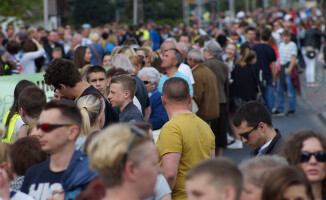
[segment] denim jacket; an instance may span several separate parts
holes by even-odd
[[[65,194],[65,200],[68,200],[75,199],[78,194],[89,184],[89,182],[98,176],[97,174],[89,169],[89,165],[88,158],[85,154],[80,151],[76,150],[74,153],[67,170],[64,173],[62,177],[62,181],[61,181]]]

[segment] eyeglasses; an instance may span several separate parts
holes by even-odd
[[[313,155],[318,162],[326,162],[326,156],[325,152],[321,151],[316,152],[312,153],[306,152],[301,152],[301,160],[302,164],[304,162],[308,162],[310,159],[312,155]]]
[[[36,126],[38,130],[39,128],[44,132],[50,132],[55,129],[58,128],[66,126],[76,126],[73,124],[37,124]]]
[[[246,140],[250,139],[248,138],[252,131],[253,131],[258,127],[259,123],[253,128],[253,129],[247,132],[239,134],[239,135],[241,138],[245,138]]]
[[[127,161],[127,159],[131,151],[135,141],[137,135],[138,136],[144,137],[145,135],[144,131],[143,131],[134,125],[131,125],[131,130],[133,134],[130,140],[126,151],[123,157],[122,162],[122,169],[124,169],[124,167]]]

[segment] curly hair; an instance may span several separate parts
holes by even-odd
[[[303,141],[304,141],[309,138],[317,138],[320,142],[325,152],[326,148],[326,137],[320,133],[316,131],[312,130],[299,130],[288,135],[285,140],[283,146],[283,150],[281,154],[281,155],[286,158],[290,165],[296,165],[300,163],[301,159],[300,153],[303,146]]]
[[[55,88],[59,88],[60,90],[60,84],[66,85],[70,87],[74,87],[78,82],[82,81],[82,79],[80,73],[73,63],[72,61],[60,58],[59,58],[52,60],[49,65],[44,76],[45,83],[49,85],[53,85]]]
[[[326,150],[326,137],[320,133],[316,131],[312,130],[299,130],[288,135],[285,140],[283,144],[283,149],[281,153],[281,156],[285,157],[291,166],[292,165],[297,165],[300,163],[301,159],[300,153],[303,146],[303,141],[304,141],[309,138],[316,138],[319,140],[324,151]],[[326,178],[325,178],[322,183],[323,187],[322,192],[323,195],[326,195]]]

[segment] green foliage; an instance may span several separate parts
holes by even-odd
[[[132,24],[133,14],[133,0],[71,0],[69,5],[70,9],[70,18],[74,24],[79,24],[88,23],[95,26],[111,22],[115,20],[115,14],[116,10],[120,13],[120,23]],[[178,22],[182,21],[183,13],[182,0],[143,0],[143,6],[144,18],[145,22],[152,21],[161,23],[165,20],[169,24],[173,25]]]
[[[176,20],[172,19],[167,18],[163,19],[155,21],[156,24],[159,25],[168,25],[172,27],[173,27],[181,23],[183,23],[183,19],[178,19]]]
[[[0,12],[1,16],[3,16],[7,17],[12,16],[29,21],[32,21],[38,19],[42,17],[43,9],[43,1],[41,0],[0,0]]]
[[[163,1],[159,0],[143,0],[144,10],[145,19],[152,21],[155,21],[165,19],[170,19],[174,20],[183,18],[183,8],[182,1],[180,0],[167,0]]]
[[[72,0],[71,3],[72,12],[74,17],[74,23],[79,24],[88,23],[93,25],[94,26],[100,25],[114,21],[115,17],[115,5],[108,0]]]

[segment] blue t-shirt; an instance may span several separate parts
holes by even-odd
[[[193,88],[191,83],[188,77],[183,74],[179,72],[176,73],[176,74],[171,77],[179,77],[185,79],[188,84],[190,92],[190,94],[193,98]],[[162,93],[163,86],[165,82],[165,81],[169,79],[170,78],[166,76],[168,75],[165,75],[161,77],[160,80],[160,81],[157,88],[159,91],[160,92]]]
[[[25,175],[24,181],[22,186],[21,191],[31,196],[36,200],[46,200],[51,197],[53,196],[53,192],[56,191],[63,191],[63,187],[61,183],[62,176],[64,172],[65,171],[59,172],[52,172],[49,168],[49,161],[46,161],[39,164],[28,169]]]

